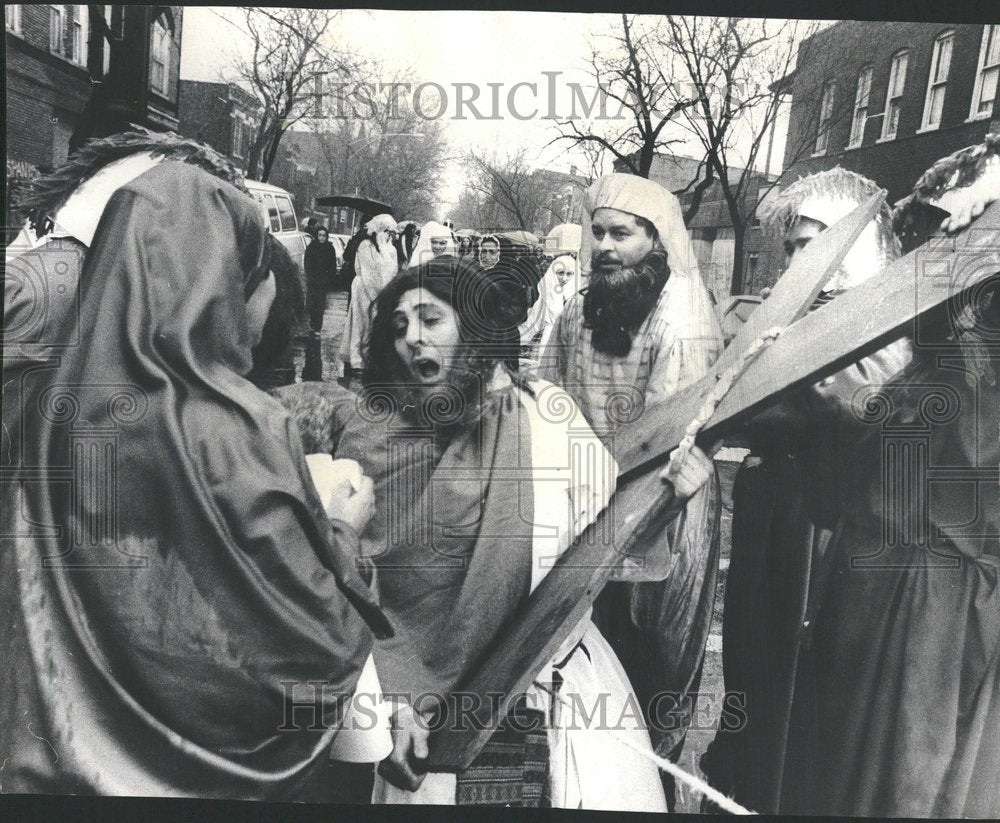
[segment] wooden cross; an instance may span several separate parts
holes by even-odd
[[[956,237],[938,237],[890,265],[886,270],[813,312],[805,314],[824,283],[828,281],[881,203],[877,195],[811,242],[796,257],[767,300],[758,306],[706,378],[650,408],[634,423],[617,431],[613,448],[621,471],[613,501],[561,556],[487,658],[456,691],[463,703],[462,723],[456,723],[455,701],[448,703],[449,714],[431,736],[428,766],[433,771],[455,771],[467,768],[507,712],[513,700],[525,691],[589,608],[625,555],[644,544],[643,536],[663,527],[671,512],[672,492],[659,478],[659,469],[682,438],[687,424],[697,414],[720,374],[739,358],[762,332],[775,326],[788,328],[779,339],[749,364],[702,430],[708,439],[715,438],[775,395],[832,373],[906,333],[915,318],[1000,271],[1000,203],[995,203],[972,227]],[[600,540],[610,519],[615,537],[614,546]]]

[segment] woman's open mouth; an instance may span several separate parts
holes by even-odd
[[[412,360],[412,370],[416,377],[424,382],[435,382],[439,378],[441,371],[441,365],[437,360],[427,357],[417,357]]]

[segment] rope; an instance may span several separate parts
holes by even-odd
[[[772,327],[755,339],[738,360],[719,376],[715,385],[698,412],[685,429],[685,434],[678,446],[671,454],[667,469],[668,476],[675,467],[681,465],[694,445],[697,435],[711,418],[719,404],[737,379],[764,348],[780,336],[783,330],[779,327]],[[689,773],[667,759],[660,757],[650,750],[637,745],[620,733],[610,730],[613,737],[619,742],[710,801],[725,811],[737,815],[753,815],[754,813],[720,792],[698,776]],[[565,697],[536,681],[536,685],[565,706],[575,708]]]
[[[779,327],[771,327],[755,340],[745,351],[740,359],[735,362],[717,378],[717,382],[705,400],[699,411],[686,427],[685,434],[678,446],[671,454],[667,468],[667,475],[671,477],[677,467],[683,464],[695,442],[696,437],[715,412],[717,407],[737,379],[764,348],[779,337],[784,330]]]
[[[725,811],[735,815],[752,815],[756,813],[744,807],[720,792],[698,776],[691,774],[667,759],[658,756],[650,749],[638,746],[625,736],[611,728],[610,734],[620,743],[654,764],[660,769],[686,785],[695,792],[702,795]],[[575,710],[575,706],[565,697],[536,680],[535,685],[565,706]]]

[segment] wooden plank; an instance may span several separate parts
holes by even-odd
[[[456,771],[468,766],[504,716],[513,700],[527,689],[534,678],[581,619],[625,555],[633,552],[649,529],[662,529],[676,512],[670,505],[672,494],[653,471],[620,482],[612,503],[558,560],[492,654],[467,683],[460,684],[445,710],[449,715],[438,720],[441,726],[431,737],[428,768],[438,771]],[[881,198],[874,197],[814,240],[795,260],[776,285],[771,297],[755,310],[756,321],[739,332],[727,352],[753,342],[761,330],[773,325],[787,326],[808,309],[824,283],[837,271],[843,258],[881,204]],[[669,399],[669,414],[650,413],[650,406],[635,425],[656,431],[655,441],[645,432],[636,440],[637,449],[671,440],[675,446],[716,381],[716,372],[727,367],[724,353],[720,366],[695,385]],[[729,363],[739,353],[728,355]]]
[[[994,204],[965,232],[954,237],[938,237],[888,266],[881,274],[861,284],[791,325],[777,341],[761,352],[722,401],[703,431],[706,437],[744,417],[782,391],[824,377],[874,351],[892,339],[908,331],[915,318],[1000,271],[1000,202]],[[615,445],[621,478],[644,470],[645,464],[663,462],[677,443],[677,425],[672,418],[685,416],[699,405],[684,392],[645,410],[644,416],[618,434]],[[669,421],[657,426],[657,420]]]

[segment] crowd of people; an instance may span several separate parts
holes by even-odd
[[[718,583],[721,495],[709,445],[676,451],[658,473],[664,512],[638,539],[638,563],[623,563],[469,765],[455,774],[426,768],[435,717],[503,639],[557,559],[612,501],[616,486],[615,434],[649,414],[670,414],[671,398],[708,375],[725,345],[676,197],[651,180],[620,173],[598,178],[585,193],[585,225],[559,227],[554,257],[505,237],[369,214],[344,256],[354,271],[341,349],[343,383],[302,381],[262,392],[255,377],[286,356],[296,317],[320,333],[329,279],[339,265],[326,228],[314,228],[302,280],[229,162],[200,143],[141,131],[90,142],[25,197],[26,226],[6,252],[1,601],[3,791],[13,791],[671,811],[675,791],[656,758],[679,759],[695,706]],[[785,392],[746,423],[750,451],[737,475],[723,642],[726,691],[741,697],[744,723],[720,729],[701,765],[711,785],[760,813],[1000,817],[1000,274],[883,348],[813,385]],[[895,213],[884,205],[819,295],[814,312],[881,272],[930,231],[964,232],[1000,194],[1000,141],[991,139],[936,166]],[[784,239],[788,261],[880,189],[862,176],[836,168],[787,185],[763,217]],[[885,431],[918,424],[929,434],[926,462],[953,473],[900,505],[886,506]],[[858,411],[858,393],[887,399],[882,419]],[[955,408],[927,410],[927,386],[946,390]],[[887,532],[923,536],[886,545]]]

